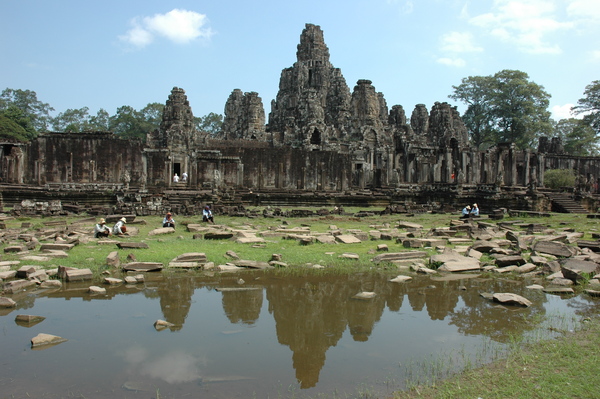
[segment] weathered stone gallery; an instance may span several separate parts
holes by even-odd
[[[215,137],[194,130],[192,110],[183,89],[175,87],[168,97],[159,129],[148,133],[146,142],[121,139],[109,132],[77,133],[46,133],[27,143],[0,143],[0,173],[3,205],[39,207],[36,203],[60,201],[62,206],[87,209],[108,208],[114,212],[161,213],[166,209],[184,213],[194,213],[206,202],[223,211],[242,205],[385,206],[403,211],[456,210],[467,203],[478,202],[484,211],[499,207],[540,211],[549,210],[554,206],[552,196],[544,193],[544,172],[549,169],[575,169],[579,175],[582,191],[592,191],[600,176],[600,158],[563,156],[560,140],[543,138],[537,150],[518,151],[512,143],[501,143],[485,151],[474,150],[469,144],[467,131],[456,108],[445,102],[436,102],[430,109],[418,103],[409,115],[401,105],[389,106],[370,80],[360,79],[351,91],[340,69],[332,66],[321,28],[308,23],[300,36],[296,63],[281,72],[278,92],[267,118],[259,93],[234,89],[225,104],[223,130]],[[596,201],[591,193],[583,203],[589,210],[596,211]],[[174,182],[173,177],[185,174],[188,178]]]

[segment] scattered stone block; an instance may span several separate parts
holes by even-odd
[[[220,231],[214,231],[210,232],[206,232],[203,236],[200,237],[206,240],[225,240],[230,239],[234,237],[234,233],[232,232]]]
[[[29,287],[35,285],[35,282],[30,280],[25,280],[21,279],[19,280],[15,280],[8,282],[4,284],[3,288],[6,293],[13,294],[20,291],[24,290]]]
[[[120,265],[120,260],[118,251],[113,251],[109,253],[109,254],[106,258],[106,263],[108,266],[115,267],[119,267]]]
[[[427,253],[423,251],[404,251],[406,252],[387,253],[378,255],[373,258],[372,261],[377,264],[383,262],[391,262],[399,260],[403,260],[421,258],[425,258],[427,255]]]
[[[492,297],[495,302],[497,302],[508,305],[518,305],[528,307],[532,305],[532,302],[525,298],[519,295],[512,293],[494,293]]]
[[[88,292],[92,294],[106,294],[106,288],[95,286],[91,286],[88,288]]]
[[[31,339],[31,344],[32,348],[48,345],[55,345],[66,341],[68,340],[58,336],[42,333],[40,333],[35,337]]]
[[[6,297],[0,297],[0,308],[11,308],[16,307],[16,303],[13,299]]]
[[[118,285],[124,282],[123,281],[122,279],[107,277],[105,278],[104,279],[104,283],[111,285]]]
[[[522,265],[518,267],[517,266],[516,272],[521,274],[528,273],[532,272],[532,271],[536,270],[537,266],[531,263],[526,263]]]
[[[180,255],[176,257],[173,261],[180,262],[206,262],[207,260],[206,253],[193,252],[191,253],[185,253]]]
[[[552,286],[548,286],[550,287],[546,287],[542,290],[546,293],[553,294],[574,294],[574,290],[572,288],[568,287]]]
[[[162,320],[157,320],[154,324],[154,328],[159,331],[175,326],[175,324]]]
[[[35,325],[45,320],[45,317],[41,316],[31,315],[26,315],[20,314],[22,315],[17,315],[15,319],[15,323],[21,326],[26,327],[30,327]]]
[[[401,275],[398,276],[390,280],[390,282],[398,283],[402,283],[407,281],[412,280],[412,277]]]
[[[16,277],[19,278],[26,278],[31,274],[32,274],[37,271],[40,267],[41,266],[25,265],[19,268],[16,273]]]
[[[338,258],[355,260],[359,260],[360,258],[358,254],[354,253],[342,253],[342,254],[338,256]]]
[[[62,282],[59,280],[46,280],[45,282],[44,280],[40,286],[40,288],[48,289],[52,289],[61,288],[62,286]]]
[[[356,299],[365,300],[374,298],[376,295],[376,293],[374,292],[361,292],[351,297],[354,299]]]
[[[240,267],[256,269],[270,269],[274,267],[268,264],[270,263],[265,262],[250,260],[237,260],[233,262],[235,266]]]
[[[8,271],[4,271],[0,272],[0,278],[1,280],[5,280],[10,279],[16,277],[17,270],[8,270]]]
[[[147,243],[139,242],[118,242],[117,245],[120,249],[148,249],[149,247]]]
[[[153,271],[159,271],[163,269],[163,264],[158,262],[131,262],[123,265],[123,269],[127,271],[133,271],[137,272],[142,271],[148,272]]]
[[[568,257],[575,256],[576,252],[575,248],[574,248],[562,243],[553,241],[537,241],[533,246],[533,250],[538,253],[542,253],[549,254],[559,257]]]
[[[26,246],[22,245],[9,245],[4,248],[4,252],[7,253],[18,253],[26,251]]]
[[[84,269],[69,269],[65,271],[66,276],[66,280],[70,282],[77,281],[81,281],[90,280],[93,278],[93,274],[91,270],[88,268]]]
[[[158,228],[151,230],[148,234],[148,236],[163,235],[167,234],[171,234],[175,233],[175,228],[171,227],[160,227],[162,228]]]
[[[67,251],[71,250],[75,245],[74,244],[62,243],[45,243],[40,246],[40,251],[50,251],[54,250]]]
[[[347,244],[359,243],[362,241],[356,237],[352,235],[343,234],[341,235],[335,236],[335,240],[340,243]]]
[[[376,250],[379,252],[386,252],[390,250],[386,244],[379,244]]]

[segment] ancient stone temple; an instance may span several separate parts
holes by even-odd
[[[145,143],[140,140],[122,140],[110,132],[43,134],[29,143],[0,142],[0,174],[4,202],[14,204],[24,199],[41,200],[70,197],[82,202],[114,203],[132,212],[161,212],[165,209],[193,212],[203,203],[226,205],[241,204],[306,205],[397,205],[447,209],[460,208],[464,203],[477,202],[487,207],[508,206],[530,209],[549,207],[539,192],[546,169],[574,169],[588,187],[600,181],[600,158],[565,156],[560,139],[541,138],[538,150],[517,150],[512,143],[500,143],[482,152],[470,147],[467,130],[456,108],[445,102],[436,102],[429,110],[425,104],[417,104],[408,116],[402,105],[388,106],[383,93],[377,91],[372,81],[362,78],[350,89],[340,69],[332,65],[323,32],[319,26],[307,23],[301,34],[293,66],[282,69],[277,96],[271,103],[267,121],[262,99],[257,92],[234,89],[225,104],[223,128],[214,138],[195,130],[193,113],[184,90],[175,86],[168,97],[159,129],[148,133]],[[189,175],[186,181],[174,182],[173,175]]]

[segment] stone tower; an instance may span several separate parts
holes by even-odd
[[[350,109],[351,95],[341,70],[332,66],[329,59],[329,51],[324,41],[322,30],[318,25],[306,24],[297,47],[297,60],[291,68],[284,69],[281,74],[278,94],[272,103],[269,118],[268,131],[273,133],[275,143],[315,149],[324,149],[335,144],[347,134],[350,128]]]
[[[159,130],[150,134],[147,139],[149,146],[156,148],[187,149],[195,144],[196,136],[196,130],[194,126],[194,117],[186,95],[184,90],[175,86],[169,96],[164,109],[162,119]]]
[[[241,89],[235,89],[231,94],[228,99],[225,106],[225,115],[221,134],[217,137],[228,140],[241,139],[247,139],[263,141],[266,140],[265,135],[265,114],[262,100],[256,92],[242,93]]]

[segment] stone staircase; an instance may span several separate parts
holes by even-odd
[[[547,193],[548,198],[552,201],[552,211],[563,213],[570,213],[585,214],[589,213],[580,203],[572,198],[572,194],[568,193]]]

